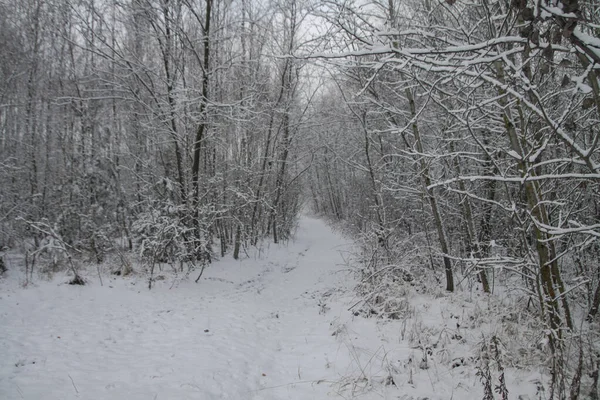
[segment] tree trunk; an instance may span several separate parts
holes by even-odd
[[[540,230],[538,224],[534,222],[533,227],[536,243],[536,249],[538,256],[538,262],[545,306],[549,312],[550,326],[560,337],[561,333],[560,329],[562,325],[558,303],[557,289],[560,294],[565,293],[558,267],[554,242],[552,236]],[[539,182],[529,180],[525,181],[525,192],[529,210],[533,218],[542,224],[549,225],[549,220]],[[503,96],[499,101],[504,108],[503,117],[505,128],[509,138],[512,150],[520,156],[519,167],[524,176],[528,174],[535,176],[537,172],[529,169],[525,162],[525,153],[521,145],[512,117],[510,107],[506,104],[506,100]],[[567,327],[572,328],[572,321],[566,297],[561,295],[564,315],[564,322]],[[503,66],[497,61],[496,68],[498,78],[501,82],[505,81]],[[505,94],[505,90],[499,90],[500,94]]]
[[[200,157],[202,149],[202,144],[207,124],[207,118],[206,111],[209,92],[210,47],[210,30],[212,7],[212,0],[206,0],[205,17],[203,33],[203,44],[204,48],[203,67],[202,92],[202,97],[199,110],[201,121],[197,128],[194,144],[192,172],[192,178],[194,193],[193,204],[196,209],[196,213],[198,212],[197,208],[199,199]],[[199,235],[199,230],[196,234]]]
[[[412,129],[419,158],[420,170],[420,175],[423,187],[424,194],[427,198],[431,208],[442,253],[446,278],[446,290],[450,292],[454,292],[454,279],[452,265],[449,255],[449,248],[447,242],[441,214],[440,214],[435,194],[432,189],[428,189],[431,184],[429,169],[426,161],[423,157],[424,153],[424,149],[417,121],[416,107],[413,95],[410,89],[406,88],[405,93],[409,103],[410,110],[412,121]]]
[[[466,194],[466,188],[463,180],[459,180],[458,183],[462,198],[461,203],[463,207],[463,212],[467,229],[467,234],[468,246],[472,253],[472,257],[476,260],[481,259],[481,248],[477,238],[476,231],[471,204],[470,200]],[[483,290],[486,293],[490,293],[490,287],[486,272],[483,268],[477,267],[479,277],[481,281]],[[461,169],[458,161],[458,157],[454,157],[453,160],[454,167],[456,171],[457,176],[461,176]],[[454,154],[454,143],[451,139],[450,144],[450,151]]]

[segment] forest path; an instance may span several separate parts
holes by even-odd
[[[323,221],[303,216],[293,241],[281,246],[271,245],[263,249],[259,257],[236,261],[227,257],[210,266],[198,284],[185,280],[172,280],[169,275],[149,292],[141,277],[127,279],[105,277],[103,287],[96,280],[81,288],[47,281],[25,289],[4,282],[0,288],[0,399],[207,399],[314,399],[337,398],[345,376],[356,372],[356,361],[362,357],[357,349],[334,333],[350,315],[346,309],[352,293],[349,289],[353,283],[342,255],[352,245],[333,232]]]

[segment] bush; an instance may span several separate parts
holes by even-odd
[[[169,204],[154,208],[139,214],[133,225],[133,233],[139,246],[139,253],[149,269],[150,273],[149,288],[152,284],[154,269],[157,264],[168,263],[175,269],[175,264],[179,263],[182,272],[184,263],[188,263],[190,272],[195,266],[196,261],[200,261],[203,265],[211,261],[211,256],[207,230],[203,224],[194,224],[194,219],[190,217],[187,207]]]

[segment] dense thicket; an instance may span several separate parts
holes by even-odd
[[[536,303],[553,356],[551,398],[578,398],[582,376],[597,376],[599,352],[597,318],[600,295],[599,231],[600,225],[600,144],[600,10],[596,2],[483,0],[475,2],[362,2],[326,3],[317,10],[340,39],[335,50],[320,55],[336,73],[330,93],[324,97],[320,117],[327,122],[326,147],[318,155],[311,187],[314,209],[346,222],[364,237],[369,251],[365,256],[369,276],[383,276],[389,271],[419,271],[429,263],[434,275],[450,291],[477,285],[484,291],[523,289],[526,304]],[[596,396],[597,377],[586,392]],[[330,100],[343,97],[342,105]]]
[[[49,237],[61,243],[61,250],[92,252],[99,260],[118,237],[137,249],[152,265],[155,261],[206,262],[215,254],[231,250],[237,259],[242,248],[268,233],[276,240],[288,237],[299,208],[299,180],[294,180],[297,170],[296,136],[302,128],[301,62],[277,56],[298,51],[298,31],[305,11],[298,9],[294,1],[275,1],[268,4],[246,1],[134,0],[125,2],[108,0],[21,0],[2,2],[0,12],[0,72],[0,246],[13,247],[29,239],[36,242],[28,251],[38,252]]]

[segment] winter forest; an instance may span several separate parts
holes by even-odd
[[[13,399],[326,399],[600,399],[600,3],[595,0],[0,0],[0,360],[0,398]],[[185,346],[184,352],[169,361],[171,347]],[[118,379],[105,370],[121,371]]]

